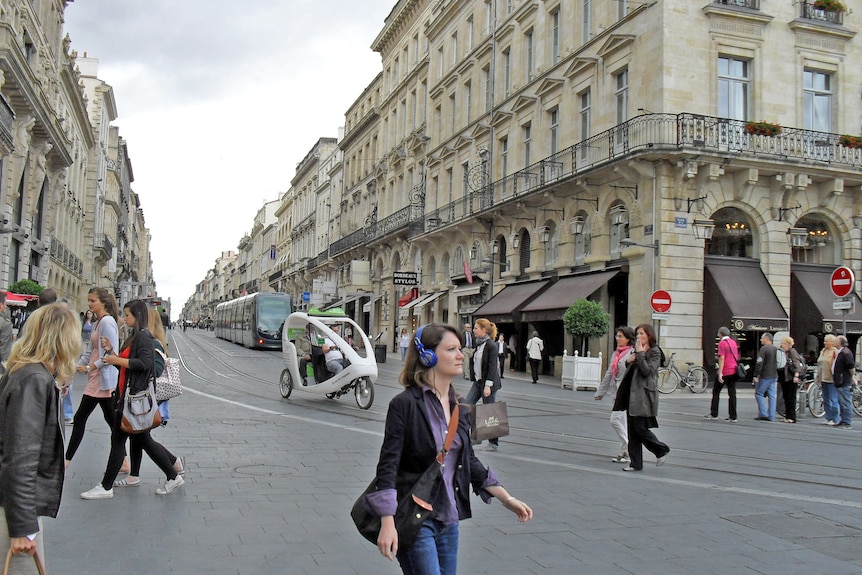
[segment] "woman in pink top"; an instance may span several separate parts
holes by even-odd
[[[726,386],[728,397],[728,416],[725,421],[732,422],[737,422],[737,407],[736,384],[738,379],[737,368],[739,353],[737,343],[730,336],[730,329],[723,326],[718,329],[718,335],[721,339],[718,346],[718,355],[719,361],[717,369],[717,379],[714,385],[713,389],[710,413],[703,417],[707,419],[718,419],[718,414],[721,388]]]

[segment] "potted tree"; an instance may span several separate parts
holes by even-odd
[[[576,352],[574,357],[563,356],[563,388],[570,379],[572,389],[577,389],[589,387],[596,388],[601,378],[602,356],[600,352],[597,357],[583,357],[587,351],[589,338],[603,336],[608,333],[610,317],[599,303],[585,299],[579,299],[565,311],[563,319],[565,331],[576,338],[580,338],[581,350],[581,356]]]

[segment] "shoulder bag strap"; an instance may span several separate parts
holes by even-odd
[[[452,413],[450,416],[450,420],[444,444],[441,450],[436,457],[437,462],[442,465],[443,463],[443,459],[450,449],[457,429],[459,417],[459,404],[456,404]]]

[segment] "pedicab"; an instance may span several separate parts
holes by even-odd
[[[358,406],[362,409],[370,409],[374,398],[374,384],[378,376],[378,369],[371,341],[359,326],[338,307],[324,312],[312,307],[308,312],[294,312],[286,319],[282,331],[282,343],[284,367],[279,379],[279,386],[282,397],[289,398],[294,390],[335,399],[353,391]],[[327,340],[333,343],[342,357],[343,370],[334,374],[328,369],[323,345]],[[311,345],[305,373],[300,370],[300,359],[297,354],[297,344],[303,337]]]

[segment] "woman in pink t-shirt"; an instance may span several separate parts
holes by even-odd
[[[714,385],[713,389],[710,413],[703,417],[707,419],[718,419],[718,414],[721,389],[726,386],[728,397],[728,416],[725,421],[732,422],[737,422],[737,407],[736,384],[738,379],[737,368],[739,357],[738,345],[730,336],[730,329],[723,326],[718,329],[720,340],[718,347],[718,354],[717,379]]]

